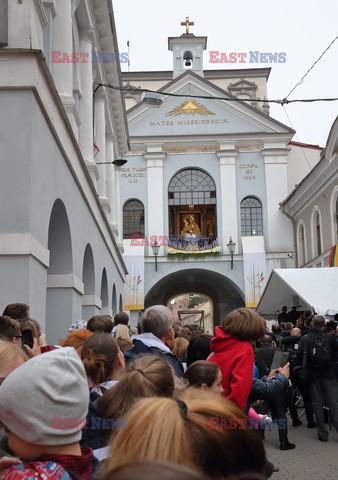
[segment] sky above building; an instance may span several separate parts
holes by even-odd
[[[120,53],[128,51],[127,42],[130,41],[130,71],[172,70],[172,52],[168,51],[167,38],[185,33],[185,28],[179,25],[188,16],[194,23],[190,30],[195,36],[208,36],[207,48],[204,54],[204,70],[211,69],[260,68],[268,67],[272,68],[268,83],[268,99],[284,99],[315,61],[329,45],[337,35],[338,4],[337,0],[243,0],[239,2],[220,0],[173,0],[166,2],[159,0],[113,0],[113,5]],[[338,101],[331,102],[297,103],[282,106],[272,104],[270,108],[270,116],[297,130],[293,140],[325,146],[331,126],[338,113]],[[289,99],[314,99],[338,97],[338,39],[335,42],[290,96]],[[210,63],[211,52],[220,52],[214,58],[226,60],[230,60],[229,53],[246,53],[231,58],[237,58],[237,63]],[[269,57],[265,53],[276,54],[277,61],[265,63]],[[128,71],[128,63],[121,63],[121,71]],[[257,56],[249,52],[260,52]],[[244,62],[238,63],[240,57]]]

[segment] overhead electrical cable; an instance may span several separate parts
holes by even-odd
[[[270,103],[274,103],[282,105],[292,103],[300,102],[304,103],[321,102],[326,102],[337,101],[338,97],[336,98],[301,99],[287,100],[287,98],[283,99],[254,99],[250,98],[248,99],[212,96],[200,95],[184,94],[180,94],[172,93],[161,91],[156,91],[148,89],[126,86],[121,87],[108,84],[98,83],[95,89],[94,93],[101,87],[109,88],[123,92],[134,94],[143,93],[154,93],[165,96],[188,98],[193,98],[209,100],[220,100],[230,102],[241,102]]]
[[[302,84],[305,78],[314,67],[324,55],[331,47],[338,38],[338,34],[334,39],[329,45],[321,54],[318,58],[307,71],[302,77],[298,83],[293,87],[283,100],[282,106],[285,103],[291,103],[291,101],[287,101],[287,99],[294,90],[301,84]]]

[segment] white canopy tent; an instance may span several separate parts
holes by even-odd
[[[281,311],[282,306],[287,306],[289,310],[293,306],[297,306],[299,310],[312,310],[317,314],[333,316],[338,312],[338,267],[330,268],[315,268],[293,269],[278,269],[272,270],[269,279],[258,304],[256,308],[257,313],[264,315],[275,315]]]

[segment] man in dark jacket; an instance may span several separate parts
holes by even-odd
[[[280,348],[281,342],[284,337],[281,336],[281,331],[282,331],[281,327],[282,326],[277,323],[273,323],[271,327],[272,334],[273,334],[276,340],[276,344],[278,348],[279,346]]]
[[[294,327],[296,324],[296,322],[299,317],[301,313],[297,311],[297,307],[292,306],[291,312],[290,310],[287,315],[288,320],[287,321],[291,323]]]
[[[172,327],[173,321],[171,311],[166,307],[162,305],[156,305],[145,310],[140,320],[140,322],[142,329],[142,334],[138,335],[133,341],[134,347],[124,353],[125,359],[127,362],[134,356],[140,354],[154,354],[162,356],[174,369],[178,377],[182,377],[184,372],[182,363],[177,356],[172,354],[169,347],[173,346],[174,336],[174,331]]]
[[[291,386],[288,385],[287,387],[277,399],[271,399],[270,405],[272,409],[277,405],[277,412],[283,412],[288,406],[290,410],[290,415],[292,419],[292,423],[294,427],[300,426],[302,423],[298,416],[297,408],[295,403],[296,399]],[[263,359],[268,370],[270,370],[276,350],[281,350],[277,348],[276,349],[276,345],[271,336],[265,335],[261,341],[261,346],[257,349]],[[284,401],[281,401],[283,397]],[[287,338],[292,338],[290,337],[284,337]]]
[[[258,350],[266,365],[268,369],[270,369],[275,353],[277,345],[276,344],[273,340],[272,336],[268,335],[266,335],[259,341],[260,345],[260,347],[256,350]]]
[[[283,306],[282,309],[281,313],[278,314],[278,322],[279,324],[288,322],[287,307],[288,306]]]
[[[300,366],[302,363],[303,354],[305,347],[307,352],[306,361],[306,366],[309,372],[310,376],[312,398],[317,422],[317,433],[320,441],[326,442],[328,438],[328,432],[325,426],[323,407],[323,392],[325,391],[332,421],[338,434],[338,384],[335,371],[334,355],[337,349],[337,345],[333,336],[324,332],[325,320],[323,316],[317,315],[312,318],[312,329],[309,334],[303,337],[299,343],[297,361]]]
[[[305,382],[294,373],[294,368],[297,364],[298,352],[299,347],[299,343],[301,339],[301,330],[298,328],[293,328],[290,336],[283,338],[281,346],[282,350],[289,353],[288,359],[290,364],[290,378],[293,386],[298,388],[303,400],[307,419],[307,428],[315,428],[314,415],[310,386],[307,382]],[[292,402],[289,406],[291,411],[291,409],[293,406]]]

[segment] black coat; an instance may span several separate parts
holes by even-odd
[[[306,367],[309,371],[312,378],[323,378],[328,379],[336,377],[334,357],[336,352],[338,348],[338,345],[335,341],[334,336],[320,329],[312,329],[308,334],[302,337],[299,343],[299,348],[297,354],[297,364],[302,365],[303,358],[303,354],[305,347],[305,342],[307,342],[306,348],[307,350]],[[312,342],[312,340],[324,337],[326,336],[331,345],[332,360],[331,365],[324,370],[319,370],[312,364],[310,351]]]
[[[293,369],[294,366],[297,365],[298,361],[298,357],[299,343],[301,339],[301,337],[293,336],[289,336],[284,338],[283,338],[282,342],[281,347],[282,350],[289,353],[289,358],[288,360],[290,364],[290,369]]]
[[[270,369],[272,362],[276,349],[276,348],[269,344],[265,344],[263,345],[257,349],[260,353],[268,369],[270,370]]]

